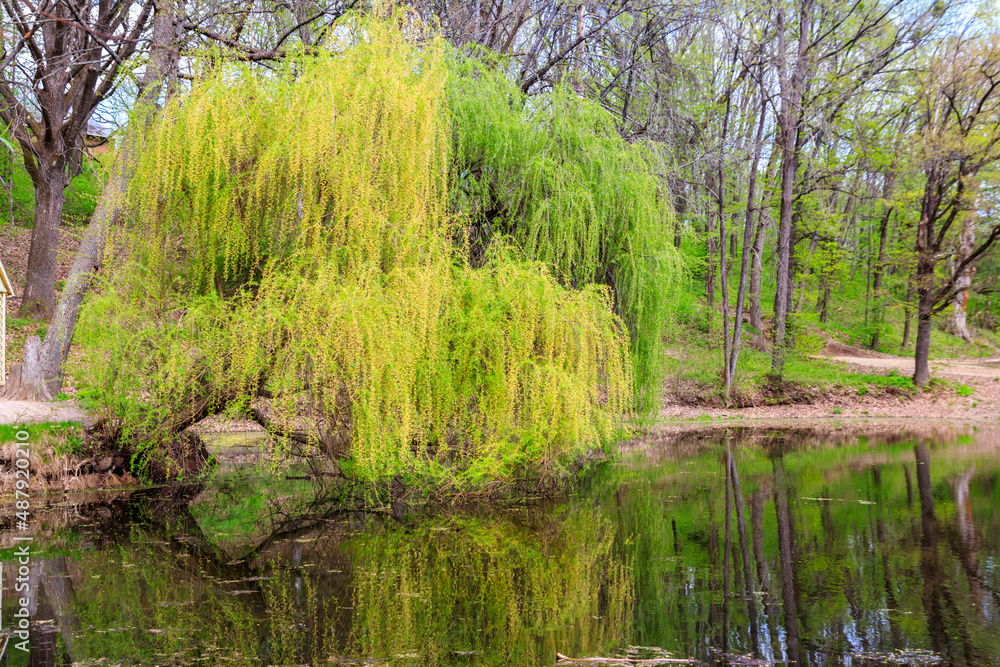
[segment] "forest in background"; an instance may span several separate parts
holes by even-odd
[[[389,458],[370,461],[363,477],[412,469],[417,442],[482,462],[470,478],[504,477],[612,438],[611,425],[622,413],[654,411],[673,348],[699,358],[691,367],[727,402],[753,382],[779,383],[830,337],[861,347],[916,355],[915,386],[928,384],[930,353],[996,353],[996,162],[1000,154],[1000,51],[990,3],[817,2],[697,3],[417,2],[395,8],[302,2],[234,8],[210,3],[128,3],[122,14],[86,1],[29,5],[6,1],[2,84],[6,185],[23,200],[26,173],[37,200],[52,203],[32,208],[32,245],[19,327],[50,319],[43,344],[25,357],[13,386],[57,396],[85,294],[96,285],[82,319],[84,393],[105,409],[113,438],[159,442],[215,409],[248,410],[286,439],[340,456],[365,423],[370,443],[396,442]],[[117,139],[119,160],[105,160],[105,185],[69,276],[56,298],[54,254],[66,183],[87,164],[86,124],[115,105],[133,115]],[[381,334],[329,342],[332,315],[316,311],[314,321],[235,331],[240,316],[258,327],[262,313],[301,313],[327,296],[322,281],[350,304],[377,284],[386,296],[364,310],[384,319],[354,326]],[[394,362],[416,347],[395,334],[428,316],[390,310],[419,303],[391,276],[402,267],[422,297],[435,293],[447,339],[436,339],[401,367]],[[330,57],[349,60],[364,90],[329,72],[310,91],[332,85],[331,99],[359,109],[312,126],[330,104],[296,88]],[[345,156],[322,135],[343,118],[359,143],[339,174],[368,174],[332,184],[320,170]],[[364,49],[372,15],[389,17],[408,47]],[[318,360],[306,352],[328,342],[331,380],[321,391],[314,381]],[[441,84],[411,80],[430,62],[440,62]],[[280,183],[285,172],[302,174],[305,191]],[[301,117],[274,115],[283,94]],[[310,215],[323,230],[323,244],[308,235]],[[373,108],[394,110],[403,125],[393,126]],[[272,293],[262,287],[275,270],[284,276]],[[259,344],[237,360],[233,353],[249,339]],[[354,361],[337,356],[354,344],[362,350]],[[441,108],[414,112],[426,99],[439,99]],[[285,400],[283,421],[269,412]],[[197,109],[218,115],[206,126]],[[103,262],[109,237],[115,262]],[[624,349],[633,363],[611,362]],[[583,324],[594,336],[579,346]]]

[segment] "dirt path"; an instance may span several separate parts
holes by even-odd
[[[32,401],[0,401],[0,424],[5,425],[68,421],[81,422],[86,420],[87,414],[77,406],[76,401],[62,401],[53,403]]]
[[[987,359],[931,359],[932,376],[949,381],[946,386],[915,394],[895,395],[884,392],[857,393],[852,390],[839,391],[806,404],[781,405],[763,404],[753,407],[731,409],[689,404],[669,394],[660,417],[666,420],[765,419],[795,420],[825,418],[860,418],[939,419],[994,423],[1000,422],[1000,358]],[[839,345],[817,359],[845,362],[854,372],[884,374],[891,369],[897,369],[900,376],[912,375],[915,366],[912,357],[899,357],[868,352]],[[961,396],[957,389],[960,385],[965,387]]]
[[[989,359],[966,360],[950,359],[930,359],[932,377],[943,374],[948,375],[993,378],[1000,378],[1000,357]],[[832,355],[822,357],[830,360],[839,361],[863,367],[883,369],[897,369],[901,371],[900,375],[913,375],[915,368],[914,359],[910,357],[897,357],[893,356],[875,357],[865,357]]]

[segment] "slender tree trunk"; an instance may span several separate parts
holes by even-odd
[[[733,374],[730,367],[732,360],[730,356],[728,272],[727,260],[725,212],[725,199],[724,192],[726,181],[725,177],[724,158],[731,108],[731,96],[728,96],[726,104],[719,149],[718,168],[718,184],[719,248],[721,300],[724,374],[724,391],[727,401],[729,396]],[[735,322],[733,327],[740,328],[739,322]],[[733,64],[735,64],[737,54],[734,52]]]
[[[776,267],[776,287],[774,301],[774,319],[772,329],[772,356],[771,373],[779,377],[784,373],[786,325],[788,309],[788,298],[790,291],[791,213],[792,203],[792,184],[796,170],[794,155],[786,149],[786,154],[783,158],[781,173],[782,177],[781,200],[778,228]],[[790,127],[783,127],[782,132],[792,133]]]
[[[904,308],[904,326],[902,338],[900,345],[900,349],[905,352],[909,347],[910,341],[912,314],[911,306],[914,296],[914,286],[912,276],[908,281],[908,285]]]
[[[888,230],[888,224],[893,208],[889,207],[884,213],[879,230],[879,250],[872,283],[872,289],[875,301],[873,312],[873,331],[871,341],[871,349],[877,349],[880,341],[880,331],[882,324],[883,309],[882,304],[882,285],[885,268]],[[886,184],[886,190],[891,189],[891,182]]]
[[[921,295],[917,316],[918,317],[915,353],[915,373],[913,379],[914,384],[919,387],[923,387],[930,379],[929,362],[929,354],[932,326],[932,314],[930,306],[925,303],[925,297]]]
[[[917,312],[917,331],[915,351],[915,373],[913,379],[915,386],[922,387],[930,380],[929,363],[929,353],[934,305],[932,298],[934,268],[934,258],[929,256],[927,252],[921,252],[918,256],[916,283],[916,289],[918,297]]]
[[[762,257],[764,246],[764,226],[762,210],[758,210],[756,230],[753,241],[753,247],[750,277],[750,305],[749,310],[750,324],[760,336],[764,336],[761,301],[762,279]]]
[[[65,161],[54,156],[40,156],[33,178],[35,194],[35,208],[25,287],[19,312],[22,317],[51,318],[55,304],[55,282],[60,226],[65,198],[64,191],[68,182]]]
[[[935,236],[935,220],[941,201],[939,185],[946,177],[936,165],[927,170],[924,192],[921,203],[921,213],[917,225],[916,253],[917,257],[916,275],[914,281],[918,299],[917,310],[917,335],[915,351],[915,370],[913,381],[917,387],[922,387],[930,380],[929,363],[929,353],[934,302],[933,297],[937,246]],[[960,193],[956,197],[955,206],[960,205],[962,185],[960,180],[958,188]]]
[[[973,266],[969,265],[956,277],[955,286],[956,297],[949,320],[950,329],[968,343],[972,343],[972,336],[967,323],[967,314],[966,307],[968,299],[968,293],[975,271]],[[965,214],[961,233],[959,237],[959,245],[955,260],[956,264],[961,262],[973,252],[975,239],[975,214],[973,210]]]
[[[740,278],[734,320],[734,329],[729,362],[726,367],[727,375],[725,379],[725,397],[728,402],[735,376],[741,344],[742,322],[743,310],[751,258],[755,253],[751,240],[753,225],[753,206],[756,194],[757,173],[762,147],[763,130],[766,116],[766,106],[762,97],[754,148],[754,154],[751,162],[744,221],[743,248],[741,263]],[[759,275],[758,284],[757,318],[760,318],[759,307]],[[757,231],[759,238],[760,232],[759,225]],[[759,262],[759,257],[753,260]]]
[[[815,252],[816,246],[816,233],[810,234],[810,243],[805,262],[796,257],[795,250],[799,238],[798,231],[802,219],[801,206],[801,200],[797,200],[793,214],[790,231],[789,279],[789,292],[787,300],[789,313],[796,313],[800,312],[805,291],[805,276],[802,270],[802,265],[808,266]],[[786,330],[786,347],[794,347],[794,341],[788,338]]]
[[[102,265],[105,244],[109,231],[117,224],[131,172],[139,133],[150,121],[160,94],[162,82],[172,62],[173,22],[181,2],[159,2],[153,22],[151,53],[142,81],[133,122],[138,126],[127,134],[114,173],[106,185],[81,244],[41,350],[42,377],[47,393],[54,395],[62,391],[63,371],[83,300],[94,274]]]
[[[675,248],[680,248],[682,241],[682,224],[687,211],[687,198],[682,185],[679,181],[673,191],[673,203],[675,215],[673,244]]]
[[[828,272],[825,268],[821,274],[819,287],[820,295],[818,299],[817,308],[819,315],[819,320],[821,324],[826,324],[828,320],[828,308],[830,293],[830,284]]]
[[[707,305],[707,334],[706,338],[710,350],[714,347],[712,339],[712,322],[714,314],[715,292],[715,268],[714,264],[715,246],[715,213],[714,207],[709,206],[706,216],[707,257],[705,281]],[[706,186],[709,202],[713,199],[714,193],[712,180],[715,180],[710,171],[706,178]]]
[[[803,0],[800,7],[800,17],[798,29],[798,47],[791,78],[785,72],[785,29],[783,13],[779,10],[777,31],[780,42],[779,49],[781,53],[779,81],[781,89],[781,105],[778,122],[781,142],[781,164],[780,171],[781,191],[778,230],[776,279],[771,374],[779,378],[783,375],[786,350],[786,326],[792,288],[791,279],[792,257],[792,216],[795,203],[795,182],[798,166],[798,151],[799,127],[802,114],[801,104],[808,66],[808,47],[810,38],[813,6],[812,0]]]

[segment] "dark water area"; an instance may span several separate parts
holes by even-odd
[[[309,482],[228,474],[195,486],[32,500],[31,526],[18,528],[13,505],[0,518],[3,571],[2,627],[15,628],[25,594],[29,653],[15,647],[22,639],[13,634],[0,665],[231,665],[368,664],[419,665],[553,665],[560,654],[575,657],[691,658],[706,664],[893,665],[1000,665],[1000,431],[966,429],[964,436],[951,433],[833,443],[822,438],[743,432],[646,444],[597,469],[569,497],[499,509],[471,508],[363,513],[297,506]],[[26,576],[16,552],[30,545]],[[15,592],[19,577],[27,584],[27,593]]]

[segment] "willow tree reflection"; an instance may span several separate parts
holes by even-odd
[[[408,656],[425,665],[447,664],[459,655],[477,654],[479,664],[545,664],[553,660],[556,652],[575,654],[606,654],[624,645],[629,635],[633,588],[629,566],[613,557],[611,548],[616,534],[611,523],[595,509],[563,512],[532,529],[511,522],[461,518],[445,524],[427,523],[408,531],[384,530],[352,539],[353,562],[366,564],[355,576],[351,655],[386,657]]]
[[[735,437],[701,443],[677,457],[625,467],[609,465],[590,478],[578,496],[554,503],[490,512],[415,513],[403,519],[323,506],[285,513],[266,527],[249,520],[255,503],[208,490],[142,491],[126,501],[65,511],[75,521],[36,536],[33,609],[53,622],[33,628],[39,642],[33,665],[84,663],[98,659],[125,664],[310,664],[372,660],[421,665],[552,665],[557,651],[571,655],[618,655],[629,645],[655,647],[708,661],[794,660],[799,664],[882,661],[918,650],[931,651],[946,664],[976,665],[1000,654],[1000,543],[989,537],[1000,533],[1000,441],[978,440],[963,448],[934,441],[854,444],[835,448],[821,442]],[[4,614],[14,612],[6,595]]]
[[[555,652],[605,654],[628,644],[634,587],[630,567],[614,557],[615,525],[596,508],[563,508],[542,515],[426,517],[406,527],[378,516],[351,515],[319,522],[293,516],[244,554],[227,553],[202,531],[184,502],[162,517],[147,511],[155,502],[110,526],[84,522],[78,527],[89,546],[66,556],[39,558],[37,614],[52,621],[34,626],[31,665],[66,665],[100,659],[127,664],[152,663],[165,664],[328,664],[339,661],[394,660],[427,666],[453,664],[478,654],[477,664],[542,664],[554,661]],[[50,540],[50,551],[65,549]]]

